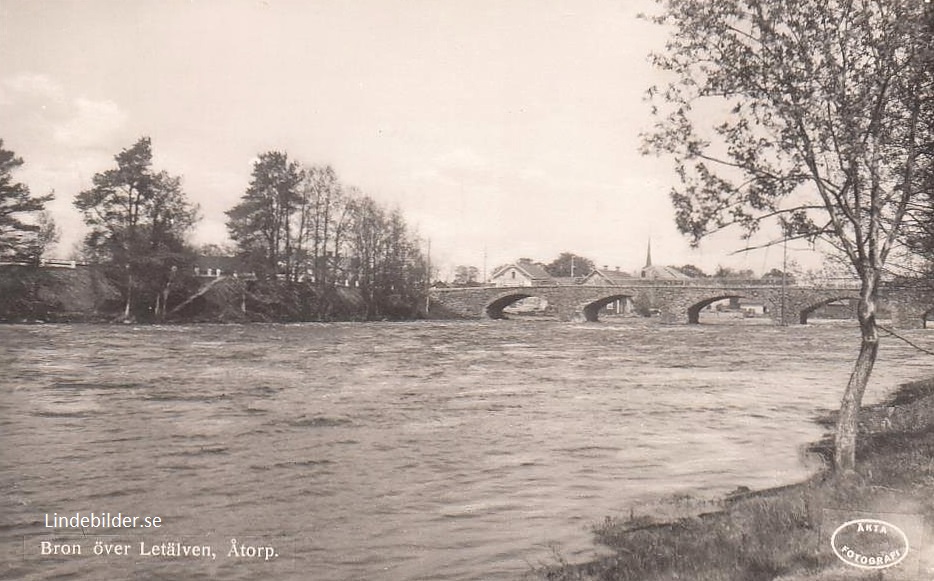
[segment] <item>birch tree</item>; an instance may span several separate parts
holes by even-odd
[[[384,210],[369,196],[364,196],[351,201],[351,224],[348,243],[356,271],[357,281],[367,309],[366,314],[368,318],[378,314],[378,306],[375,299],[378,295],[378,275],[380,264],[380,258],[386,245],[386,218]]]
[[[749,237],[773,219],[781,227],[781,239],[823,240],[848,262],[860,282],[858,316],[862,344],[843,395],[835,435],[834,467],[841,474],[854,471],[858,411],[879,350],[876,307],[882,275],[900,250],[901,234],[913,207],[929,189],[931,135],[924,122],[932,106],[931,30],[929,24],[934,5],[916,0],[660,0],[662,15],[652,18],[671,32],[664,51],[653,56],[654,64],[674,80],[667,85],[649,89],[657,125],[644,139],[644,151],[673,156],[680,185],[671,191],[678,227],[696,244],[709,233],[736,225]]]
[[[302,200],[301,236],[304,249],[317,288],[324,288],[332,284],[334,261],[339,252],[335,242],[339,232],[341,215],[345,202],[343,189],[335,171],[330,165],[324,166],[313,166],[306,171]]]
[[[408,316],[414,312],[423,299],[427,283],[427,268],[426,261],[419,248],[418,241],[410,233],[400,210],[385,211],[373,198],[364,195],[349,199],[349,221],[347,225],[347,251],[353,264],[353,274],[366,305],[367,318],[386,316]]]

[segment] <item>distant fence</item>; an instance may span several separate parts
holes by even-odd
[[[40,267],[57,268],[69,268],[73,269],[79,266],[88,266],[87,262],[80,262],[72,260],[46,259],[40,260]]]
[[[83,267],[88,265],[88,263],[71,260],[49,259],[40,259],[38,266],[41,268],[63,268],[74,269],[80,266]],[[0,266],[36,266],[36,264],[32,262],[4,261],[0,261]]]

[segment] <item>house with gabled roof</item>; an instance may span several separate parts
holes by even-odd
[[[588,286],[617,286],[629,284],[633,278],[629,273],[622,271],[617,266],[614,271],[605,267],[602,269],[595,269],[582,280],[580,284]]]
[[[668,266],[649,265],[641,270],[641,278],[657,280],[688,280],[692,278],[676,268]]]
[[[495,271],[490,278],[490,282],[495,286],[511,287],[514,286],[549,286],[558,284],[554,278],[548,274],[542,266],[527,260],[521,260],[501,267]]]

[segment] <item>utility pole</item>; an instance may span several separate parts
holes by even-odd
[[[785,294],[786,290],[787,252],[787,236],[785,236],[783,242],[783,266],[782,270],[781,297],[781,307],[780,311],[781,321],[780,320],[781,327],[787,325],[785,318],[785,305],[786,299]]]
[[[427,242],[427,257],[426,261],[427,265],[426,284],[426,294],[425,313],[428,314],[430,310],[430,299],[431,277],[431,239],[429,238]]]
[[[483,264],[482,281],[485,286],[487,283],[487,249],[485,245],[483,253]]]

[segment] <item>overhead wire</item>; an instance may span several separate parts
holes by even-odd
[[[906,343],[917,350],[926,354],[930,355],[934,355],[934,351],[925,348],[920,346],[908,339],[900,335],[887,327],[880,324],[876,323],[876,327],[883,331],[889,335],[899,339]]]

